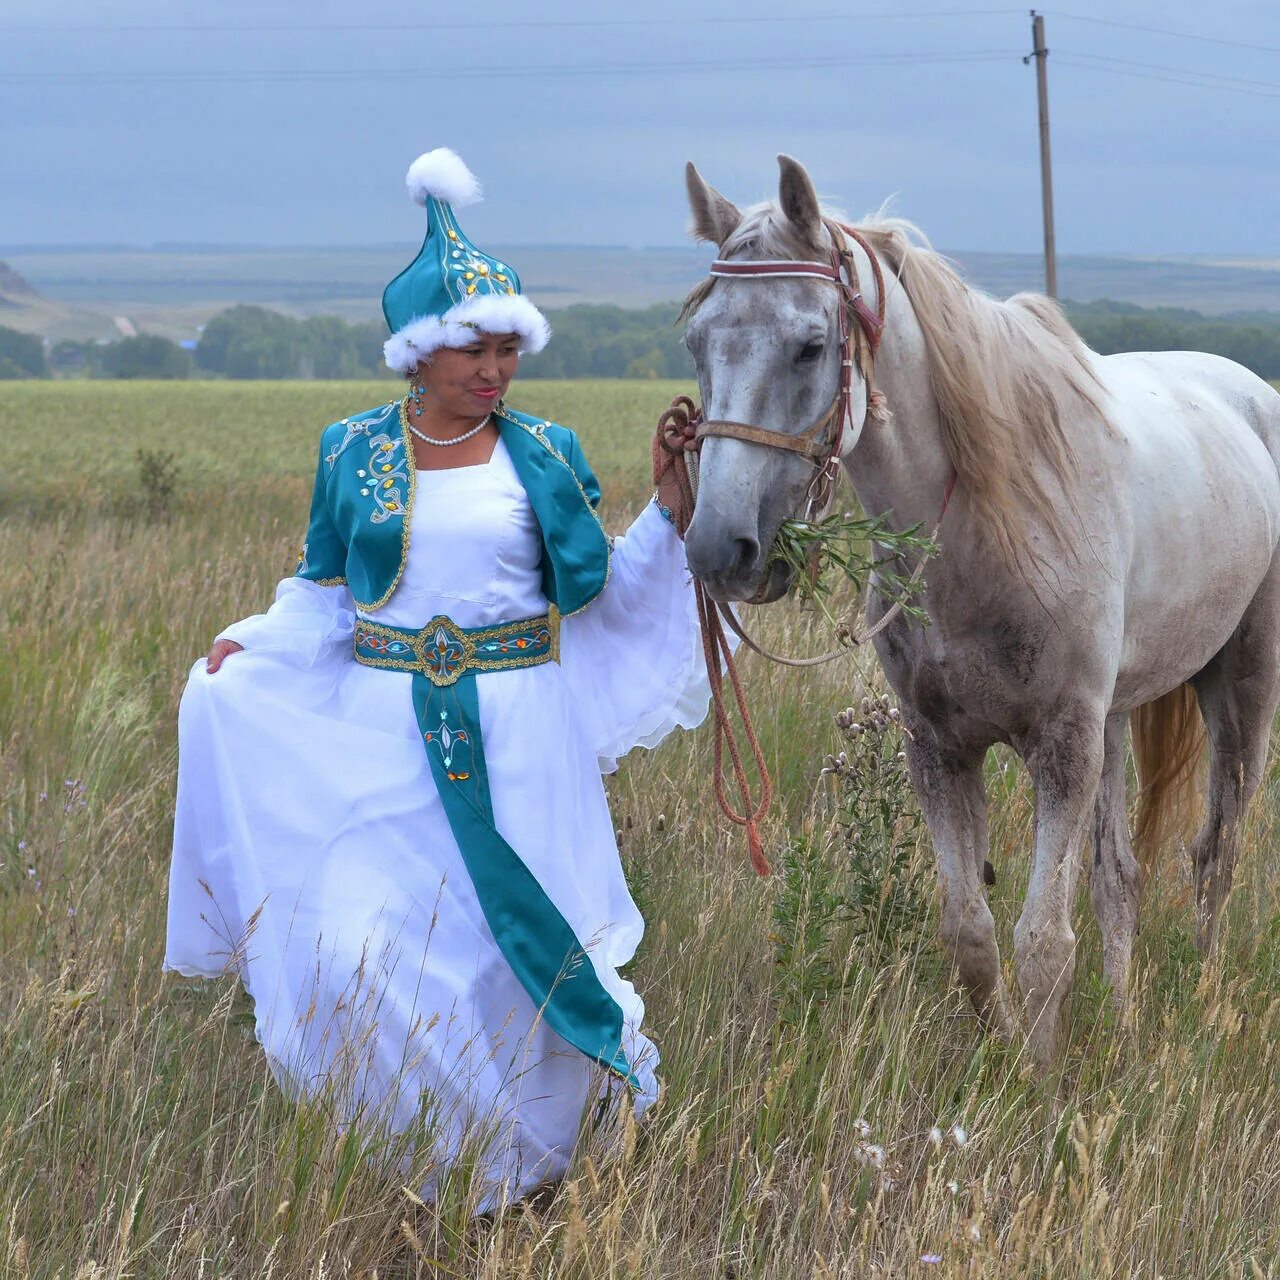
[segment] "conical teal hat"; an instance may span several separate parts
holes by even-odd
[[[520,278],[512,266],[477,249],[458,225],[454,209],[480,201],[480,184],[458,156],[445,147],[421,155],[409,169],[406,180],[412,198],[427,209],[427,231],[418,256],[386,286],[381,302],[391,336],[383,347],[386,364],[398,373],[409,373],[439,347],[463,347],[475,342],[477,332],[518,334],[521,353],[534,353],[544,348],[551,332],[544,316],[521,292]]]

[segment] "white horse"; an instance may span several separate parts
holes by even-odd
[[[1125,725],[1130,721],[1141,783],[1137,848],[1152,855],[1195,777],[1206,726],[1209,746],[1208,814],[1193,844],[1200,946],[1211,949],[1236,858],[1242,814],[1261,781],[1280,684],[1280,393],[1229,360],[1192,352],[1098,355],[1083,345],[1048,298],[1024,293],[1001,303],[967,286],[905,221],[878,218],[847,243],[866,302],[885,316],[872,396],[855,361],[852,404],[835,447],[864,508],[899,527],[934,526],[950,483],[955,485],[921,598],[930,626],[897,619],[875,638],[879,659],[903,706],[910,767],[939,863],[944,941],[981,1017],[1006,1037],[1013,1027],[982,877],[989,841],[982,761],[993,743],[1009,743],[1028,766],[1035,790],[1034,852],[1026,903],[1015,928],[1016,974],[1027,1008],[1031,1054],[1042,1070],[1056,1059],[1061,1005],[1073,978],[1075,942],[1070,915],[1081,849],[1093,821],[1092,898],[1102,931],[1104,974],[1123,1008],[1143,876],[1127,827]],[[797,435],[821,420],[840,380],[839,290],[819,278],[712,278],[690,296],[687,342],[696,362],[705,416]],[[782,520],[800,513],[815,466],[807,457],[744,438],[704,439],[696,506],[687,537],[688,563],[717,600],[764,602],[788,589],[788,572],[768,555]],[[687,168],[695,235],[718,244],[723,261],[830,260],[833,236],[804,167],[782,155],[779,199],[742,212]],[[879,299],[864,243],[878,259],[887,288]],[[886,608],[872,595],[872,621]]]

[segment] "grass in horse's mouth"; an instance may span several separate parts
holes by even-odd
[[[899,532],[888,527],[883,516],[869,518],[847,511],[818,521],[788,520],[782,524],[770,552],[769,563],[781,562],[792,571],[792,590],[801,601],[817,609],[834,628],[838,638],[845,642],[853,633],[857,603],[870,587],[890,606],[901,601],[904,615],[923,624],[929,621],[924,610],[910,602],[922,584],[911,582],[911,573],[921,557],[932,557],[939,546],[920,531],[921,524]],[[854,602],[840,610],[835,603],[837,588],[846,581],[854,585]]]

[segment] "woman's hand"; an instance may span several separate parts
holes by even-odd
[[[209,674],[216,673],[228,655],[243,650],[243,646],[232,640],[226,639],[215,640],[207,656],[207,670]]]

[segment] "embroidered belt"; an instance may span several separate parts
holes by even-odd
[[[558,659],[559,617],[553,614],[487,628],[463,628],[441,615],[417,631],[357,619],[354,635],[354,659],[365,666],[411,673],[414,711],[443,808],[493,938],[541,1017],[569,1044],[636,1088],[641,1087],[622,1046],[623,1020],[621,1008],[602,984],[585,948],[535,877],[496,826],[483,747],[476,674],[530,667]],[[572,857],[573,831],[562,832],[566,857]]]
[[[484,628],[460,628],[447,617],[440,614],[419,630],[388,626],[357,618],[354,638],[355,658],[361,664],[397,670],[421,672],[436,687],[449,687],[469,672],[485,672],[526,667],[558,660],[558,617],[546,616]]]

